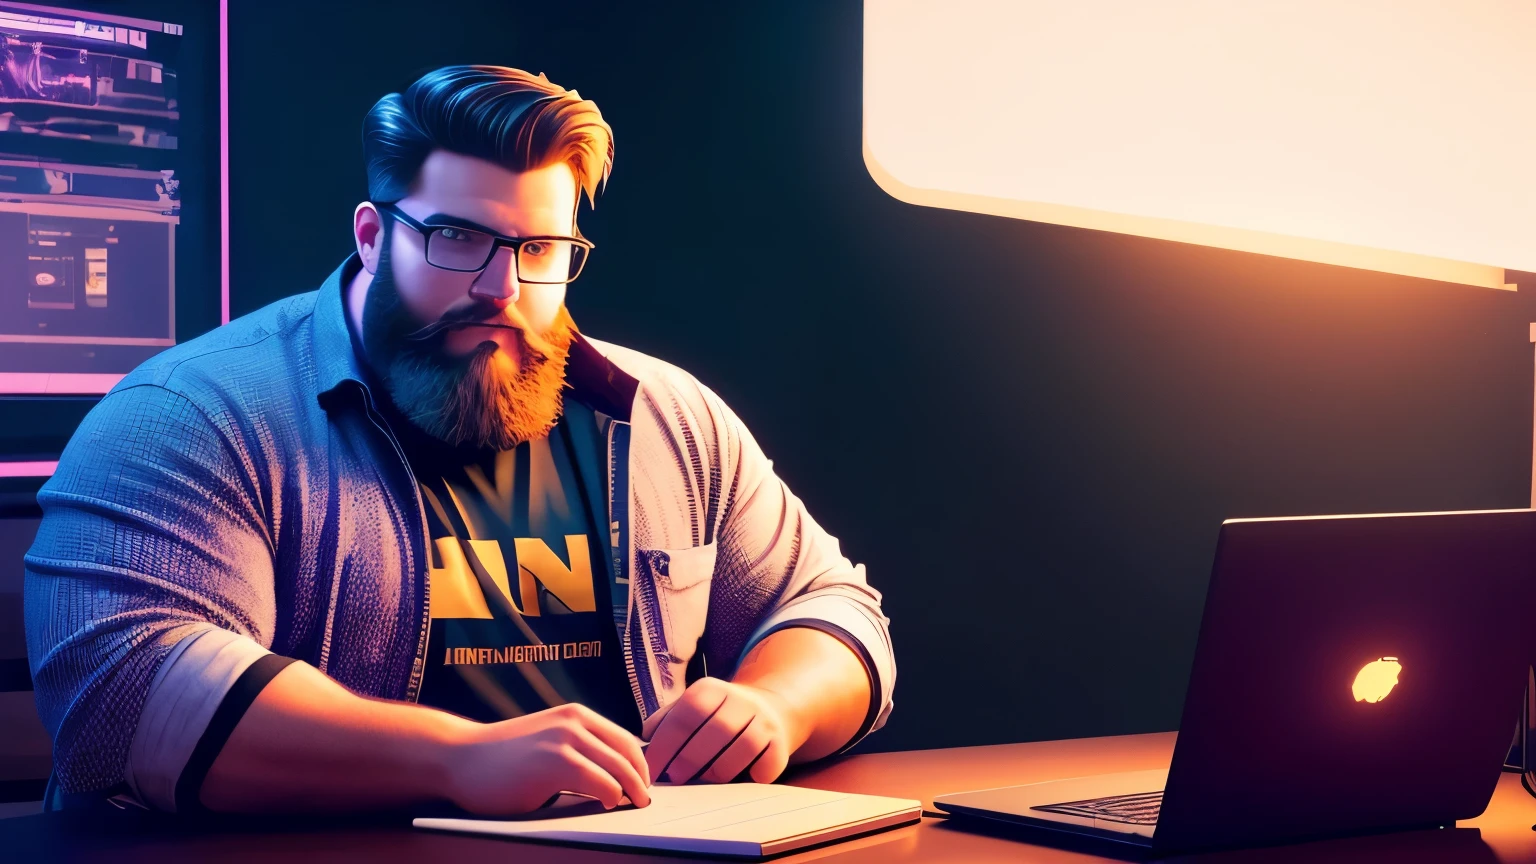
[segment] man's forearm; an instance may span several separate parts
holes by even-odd
[[[452,741],[473,723],[457,716],[408,703],[368,699],[355,695],[311,666],[295,662],[274,677],[250,705],[212,765],[202,785],[201,802],[211,810],[227,812],[329,812],[391,809],[444,800],[448,797],[448,758]]]
[[[813,761],[842,749],[859,730],[868,714],[871,697],[869,674],[860,658],[842,641],[822,631],[805,627],[791,627],[775,632],[753,647],[733,678],[733,682],[769,691],[781,698],[793,720],[791,763]]]

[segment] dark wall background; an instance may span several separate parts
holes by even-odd
[[[350,250],[350,211],[365,192],[358,139],[361,117],[374,100],[438,64],[481,61],[536,70],[598,102],[616,132],[617,162],[610,186],[581,224],[599,248],[568,302],[585,331],[675,361],[718,391],[748,423],[786,480],[885,594],[901,668],[894,717],[866,749],[895,749],[1164,730],[1177,726],[1217,529],[1224,517],[1526,506],[1529,500],[1532,408],[1531,289],[1514,294],[906,205],[880,192],[863,167],[860,145],[861,6],[848,0],[731,4],[426,3],[377,0],[364,7],[293,0],[231,2],[232,300],[236,316],[319,283]],[[985,134],[984,122],[931,111],[957,135]]]

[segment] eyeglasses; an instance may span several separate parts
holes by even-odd
[[[534,284],[567,284],[578,277],[594,244],[581,238],[555,236],[511,237],[454,225],[431,225],[422,223],[392,204],[374,204],[425,237],[425,256],[428,263],[441,269],[459,272],[475,272],[483,270],[502,246],[513,248],[516,269],[515,276],[519,282]]]

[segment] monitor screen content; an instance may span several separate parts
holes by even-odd
[[[0,393],[102,393],[139,363],[176,341],[176,253],[182,194],[179,157],[182,25],[157,21],[0,0]]]

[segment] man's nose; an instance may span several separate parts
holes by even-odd
[[[516,302],[519,298],[520,288],[516,272],[514,252],[511,248],[504,247],[498,250],[486,267],[477,277],[471,285],[469,293],[471,297],[479,301],[495,305],[498,310]]]

